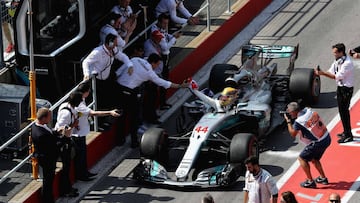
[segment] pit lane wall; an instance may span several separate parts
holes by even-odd
[[[220,50],[238,33],[245,27],[263,10],[273,1],[271,0],[249,0],[245,1],[239,0],[243,5],[227,20],[223,24],[204,39],[188,56],[170,71],[170,80],[174,82],[181,83],[184,79],[193,75],[209,60]],[[87,139],[88,167],[90,168],[96,164],[99,160],[115,147],[115,133],[114,135],[115,126],[113,126],[111,130],[94,136],[90,139]],[[12,203],[22,202],[27,203],[37,203],[41,202],[41,182],[33,181],[10,201]],[[57,199],[59,195],[59,175],[62,171],[57,171],[54,183],[54,194]],[[72,181],[74,181],[74,172],[72,166],[71,177]],[[174,90],[168,91],[168,96],[173,94]]]

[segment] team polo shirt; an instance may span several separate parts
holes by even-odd
[[[69,126],[70,128],[70,124],[74,123],[74,122],[76,118],[76,112],[74,108],[67,102],[62,104],[61,104],[58,109],[59,109],[57,113],[57,121],[55,125],[55,130],[57,130],[61,127],[65,126]],[[63,108],[68,107],[71,111],[71,112],[68,110]],[[72,128],[72,132],[74,129],[75,128]]]
[[[96,78],[100,80],[107,80],[110,74],[111,66],[115,58],[123,62],[126,66],[127,67],[132,67],[133,65],[127,55],[120,51],[117,47],[113,48],[112,53],[110,53],[108,49],[103,45],[99,45],[101,46],[96,47],[85,59],[82,64],[83,68],[83,75],[86,76],[90,76],[90,74],[97,74]]]
[[[78,137],[82,137],[88,135],[90,132],[90,125],[88,119],[91,110],[86,104],[85,99],[83,99],[83,100],[79,105],[78,107],[75,107],[76,113],[77,111],[78,119],[79,123],[78,124],[79,127],[74,129],[73,132],[72,136]]]
[[[189,19],[192,15],[184,6],[182,1],[179,1],[178,6],[176,0],[161,0],[157,5],[155,9],[157,18],[160,14],[164,13],[169,14],[172,21],[179,24],[183,24],[187,23],[188,17]],[[185,18],[178,17],[177,14],[177,10],[182,14]]]
[[[125,40],[119,35],[117,30],[112,26],[108,24],[105,24],[100,30],[100,40],[101,44],[105,44],[105,40],[107,35],[109,34],[113,34],[113,35],[117,36],[117,46],[121,52],[123,50],[126,44]]]
[[[117,79],[117,83],[128,88],[133,89],[139,87],[142,83],[147,81],[151,81],[158,85],[167,89],[170,88],[172,83],[159,77],[153,70],[151,64],[147,61],[141,58],[137,57],[134,57],[130,59],[133,64],[133,68],[127,68],[123,66],[122,66],[116,71]]]
[[[161,47],[160,45],[155,43],[154,41],[149,38],[144,43],[144,57],[148,57],[152,54],[154,53],[159,55],[160,57],[161,55]],[[159,65],[159,66],[154,69],[154,72],[159,75],[162,73],[163,69],[163,61],[161,61]]]
[[[303,110],[299,112],[298,118],[295,121],[293,126],[294,130],[299,131],[300,135],[300,141],[307,145],[314,141],[322,141],[325,137],[329,136],[325,123],[324,124],[317,112],[313,112],[311,108],[304,108]]]
[[[124,8],[119,5],[117,5],[113,7],[111,11],[112,12],[117,13],[115,14],[120,14],[121,16],[121,24],[122,24],[130,17],[133,12],[132,8],[129,6],[128,6],[125,8]]]
[[[329,72],[335,75],[335,79],[337,84],[337,86],[343,87],[341,86],[352,87],[354,86],[354,66],[352,61],[350,57],[346,56],[344,56],[345,58],[345,60],[342,58],[334,61],[328,71]]]
[[[270,173],[264,169],[261,168],[259,174],[255,176],[251,173],[248,170],[245,175],[245,186],[243,189],[244,191],[248,191],[248,203],[266,203],[270,202],[271,197],[274,195],[278,194],[278,189],[275,181]]]
[[[169,55],[170,53],[170,48],[176,43],[176,39],[173,35],[169,34],[166,30],[162,29],[156,25],[153,25],[151,28],[151,33],[157,30],[159,30],[164,36],[164,37],[160,42],[161,51],[163,55]]]

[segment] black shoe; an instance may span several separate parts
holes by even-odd
[[[315,179],[316,183],[319,183],[324,185],[328,185],[329,183],[327,178],[323,178],[319,176],[320,177],[318,177]]]
[[[302,187],[307,188],[316,188],[316,184],[315,181],[312,180],[312,181],[307,180],[303,182],[299,185]]]
[[[131,144],[131,148],[137,148],[139,146],[139,142],[137,140],[136,142],[132,142]]]
[[[160,110],[167,110],[171,108],[173,106],[169,104],[164,104],[160,106]]]
[[[81,181],[88,182],[93,180],[96,178],[90,177],[82,177],[80,178],[77,179]]]
[[[338,143],[345,143],[353,141],[353,136],[343,136],[345,137],[341,137],[338,141]]]
[[[341,138],[345,136],[345,133],[341,133],[336,135],[338,136],[336,137]]]
[[[79,193],[72,190],[73,191],[71,191],[68,193],[62,195],[62,196],[67,197],[75,197],[79,196]]]
[[[88,178],[96,176],[98,174],[96,173],[87,172],[87,177],[90,177]]]

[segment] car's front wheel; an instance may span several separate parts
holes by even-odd
[[[238,163],[243,164],[246,158],[250,156],[259,156],[259,153],[258,144],[256,136],[250,133],[239,133],[234,135],[231,141],[229,152],[229,162],[232,163]]]
[[[141,139],[140,148],[140,156],[146,159],[150,159],[155,160],[160,162],[164,161],[164,158],[166,158],[167,152],[167,145],[168,141],[167,136],[165,133],[164,129],[160,128],[149,128],[143,135]]]

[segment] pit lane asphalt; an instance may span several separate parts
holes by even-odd
[[[359,19],[360,5],[354,1],[336,1],[332,0],[316,1],[294,1],[275,1],[271,4],[279,3],[278,8],[267,9],[230,43],[227,47],[205,66],[205,69],[215,63],[222,63],[229,59],[229,63],[239,65],[240,61],[239,46],[249,40],[253,43],[264,44],[287,44],[294,45],[300,42],[300,52],[295,67],[314,67],[319,64],[322,69],[327,69],[333,60],[331,45],[342,41],[349,49],[359,45],[360,31],[360,24],[350,21],[352,19]],[[243,202],[243,181],[241,177],[238,184],[229,190],[218,190],[208,189],[196,191],[171,190],[153,185],[141,184],[131,180],[131,167],[136,164],[138,154],[137,150],[131,150],[123,148],[115,148],[109,155],[95,166],[92,170],[100,172],[98,179],[92,183],[78,183],[88,185],[87,189],[79,184],[80,191],[87,194],[79,199],[61,199],[57,202],[184,202],[200,202],[201,196],[207,192],[212,194],[216,202]],[[266,147],[260,155],[260,165],[272,173],[276,180],[280,179],[296,160],[298,154],[304,146],[295,139],[291,139],[285,129],[279,129],[267,138]],[[321,78],[322,86],[320,101],[314,107],[320,114],[327,125],[337,114],[337,109],[335,97],[335,82],[325,78]],[[170,132],[174,127],[174,112],[167,111],[163,114],[161,120],[166,121],[163,126],[169,126]],[[168,101],[174,104],[174,110],[184,101],[178,98],[186,98],[176,95]],[[359,61],[355,61],[356,66],[355,75],[355,81],[360,81]],[[207,77],[193,76],[201,84],[206,82]],[[350,202],[356,202],[360,197],[360,193],[356,192]],[[357,82],[354,88],[354,94],[360,89]]]

